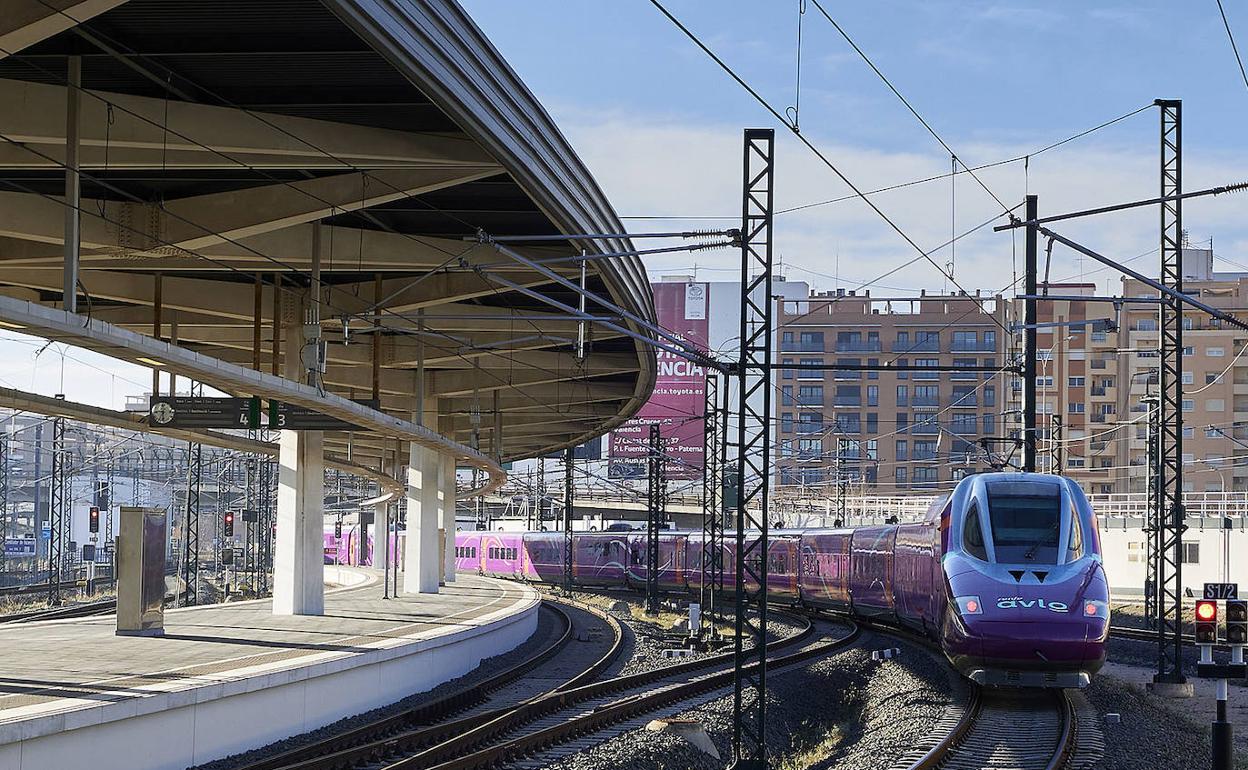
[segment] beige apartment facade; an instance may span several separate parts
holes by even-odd
[[[1008,340],[1005,303],[1000,298],[971,295],[923,295],[916,297],[874,297],[865,292],[814,293],[806,300],[790,300],[780,303],[775,383],[779,398],[774,432],[777,483],[785,494],[833,495],[838,485],[879,494],[927,493],[950,489],[964,474],[989,467],[979,443],[984,436],[1002,436],[1009,378],[995,371],[904,372],[889,368],[898,365],[1002,367]],[[879,367],[879,371],[815,371],[796,368],[801,364],[837,365]]]
[[[1158,393],[1159,333],[1158,304],[1156,291],[1134,279],[1123,279],[1120,303],[1078,298],[1096,296],[1094,284],[1053,284],[1041,288],[1056,299],[1038,301],[1037,313],[1040,324],[1059,324],[1039,331],[1037,349],[1038,464],[1041,470],[1062,469],[1095,495],[1147,491],[1148,411]],[[1248,332],[1231,328],[1198,310],[1184,312],[1184,488],[1190,492],[1248,491],[1248,355],[1241,355],[1248,340]],[[1210,250],[1185,249],[1185,290],[1214,307],[1248,316],[1248,273],[1213,273]],[[1018,433],[1022,394],[1022,379],[1013,378],[1010,385],[1011,433]],[[1015,302],[1010,316],[1021,318],[1021,306]],[[1016,335],[1011,345],[1020,346],[1021,335]]]

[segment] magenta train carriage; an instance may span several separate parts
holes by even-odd
[[[973,475],[961,481],[950,496],[934,504],[923,521],[911,524],[844,529],[772,532],[768,556],[769,595],[779,600],[843,611],[862,618],[911,629],[938,644],[959,672],[980,684],[1028,687],[1084,687],[1103,664],[1109,624],[1109,599],[1095,518],[1085,494],[1073,480],[1054,475],[1012,473]],[[562,532],[507,533],[462,532],[456,536],[458,570],[542,582],[562,582]],[[590,532],[573,535],[574,579],[582,585],[645,586],[644,534]],[[667,590],[698,590],[700,586],[701,533],[665,532],[660,535],[660,585]],[[725,587],[731,590],[735,576],[735,542],[724,543]]]

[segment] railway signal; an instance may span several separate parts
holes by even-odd
[[[1207,644],[1211,645],[1217,643],[1218,615],[1217,601],[1212,600],[1201,600],[1196,602],[1195,611],[1195,636],[1198,644]]]
[[[1248,644],[1248,600],[1231,599],[1226,601],[1226,639],[1229,644],[1236,645]]]
[[[226,538],[233,537],[234,533],[234,514],[231,510],[224,513],[223,524],[223,533]]]
[[[99,532],[100,512],[100,508],[97,506],[91,506],[89,510],[89,532],[95,534]]]

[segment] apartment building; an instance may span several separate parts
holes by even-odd
[[[1051,284],[1045,288],[1056,299],[1037,302],[1038,322],[1058,325],[1038,331],[1037,359],[1038,465],[1042,469],[1060,468],[1080,481],[1090,494],[1146,492],[1148,410],[1158,391],[1159,311],[1156,303],[1157,291],[1126,277],[1118,303],[1078,298],[1095,296],[1093,284]],[[1248,491],[1248,356],[1242,356],[1248,332],[1227,327],[1198,310],[1184,312],[1184,430],[1185,490],[1202,492]],[[1248,314],[1248,273],[1214,273],[1212,250],[1185,249],[1185,291],[1227,312]],[[1018,432],[1022,382],[1014,377],[1010,383],[1011,433]],[[1011,316],[1021,318],[1021,307],[1016,302]]]
[[[981,437],[1002,435],[1008,378],[998,373],[974,371],[930,372],[889,371],[889,365],[1002,366],[1007,342],[1006,305],[999,297],[923,294],[917,297],[874,297],[863,292],[812,293],[808,299],[782,301],[778,320],[779,344],[776,383],[780,394],[775,428],[777,484],[826,492],[842,480],[885,495],[946,489],[968,472],[988,467],[978,443]],[[882,367],[879,371],[819,371],[785,367],[806,364]]]

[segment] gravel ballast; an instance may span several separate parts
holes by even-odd
[[[829,768],[863,770],[885,767],[915,742],[927,735],[949,701],[950,684],[946,666],[925,650],[884,637],[867,634],[858,648],[769,676],[768,738],[773,768]],[[549,765],[552,770],[719,770],[725,763],[697,750],[680,737],[668,733],[634,730]],[[730,694],[677,715],[701,723],[725,760],[731,753],[732,701]],[[873,662],[869,650],[901,646],[902,656],[889,661]]]

